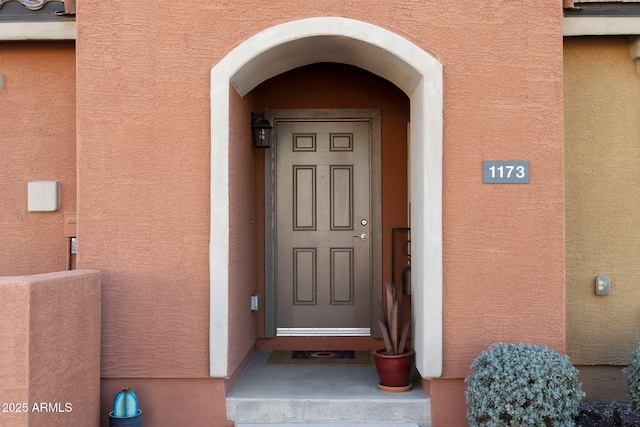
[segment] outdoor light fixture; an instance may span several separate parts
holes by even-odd
[[[272,127],[268,120],[264,117],[264,113],[260,114],[251,113],[251,124],[254,140],[254,144],[255,148],[270,148],[270,135]]]

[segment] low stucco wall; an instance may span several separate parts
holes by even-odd
[[[100,273],[93,270],[78,270],[27,276],[0,277],[0,299],[2,306],[0,313],[0,406],[0,427],[76,426],[81,427],[97,426],[99,422],[100,377],[100,322],[101,316]]]

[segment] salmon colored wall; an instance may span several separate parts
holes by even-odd
[[[100,379],[100,275],[98,271],[83,270],[24,276],[0,277],[0,299],[3,305],[0,315],[0,330],[2,334],[2,344],[0,348],[0,400],[1,404],[0,427],[83,427],[97,425],[99,417]],[[26,404],[26,409],[20,405],[18,410],[4,404]]]
[[[260,245],[257,237],[258,233],[257,185],[256,172],[256,159],[262,155],[262,151],[254,149],[250,124],[251,110],[251,96],[247,97],[243,100],[235,91],[231,89],[230,110],[230,123],[229,166],[230,174],[234,177],[229,182],[230,208],[230,230],[236,230],[230,240],[229,281],[229,336],[233,338],[229,340],[228,365],[232,368],[231,372],[241,365],[243,358],[254,348],[258,335],[258,312],[250,311],[250,296],[258,293],[257,252]]]
[[[444,378],[466,377],[472,360],[493,341],[529,341],[564,350],[565,288],[561,5],[555,0],[541,0],[529,8],[510,1],[479,1],[471,9],[465,0],[391,0],[371,7],[371,1],[274,1],[267,5],[246,0],[234,2],[184,2],[161,4],[88,0],[78,3],[78,213],[80,244],[78,266],[103,270],[103,319],[102,376],[107,377],[202,378],[208,376],[209,276],[208,270],[210,125],[209,108],[209,71],[225,54],[252,35],[278,23],[313,16],[342,16],[366,21],[402,35],[435,56],[444,66]],[[530,185],[483,185],[481,164],[484,159],[521,159],[531,161]],[[240,223],[230,230],[231,236],[246,235]],[[240,295],[254,285],[242,283]],[[245,355],[230,355],[230,360],[241,360]],[[241,296],[233,304],[247,304]],[[161,398],[147,403],[157,407]],[[245,314],[239,324],[249,324]]]
[[[232,427],[234,422],[226,420],[225,393],[225,381],[220,379],[159,379],[130,378],[126,379],[103,379],[101,384],[100,407],[100,427],[109,427],[109,414],[112,410],[114,397],[124,386],[133,389],[138,399],[139,408],[142,412],[142,422],[144,426],[173,426]]]
[[[563,145],[561,12],[559,2],[545,1],[525,10],[514,2],[474,3],[475,21],[468,15],[471,11],[457,11],[449,39],[436,41],[438,56],[444,62],[444,94],[443,229],[444,271],[443,300],[444,378],[464,378],[469,374],[472,361],[493,342],[526,342],[548,345],[561,352],[565,350],[564,222]],[[482,160],[502,160],[530,160],[530,184],[482,184]]]
[[[637,255],[640,251],[640,164],[638,145],[640,139],[640,104],[637,96],[640,92],[640,77],[637,73],[636,63],[630,56],[628,37],[582,37],[565,39],[565,114],[567,257],[567,347],[573,363],[581,365],[626,365],[633,351],[640,341],[638,322],[640,318],[640,268]],[[596,296],[594,281],[597,275],[611,276],[611,296]]]
[[[65,42],[53,43],[37,42],[17,43],[0,43],[0,72],[4,78],[3,88],[0,92],[2,115],[0,122],[0,230],[0,275],[22,275],[42,273],[67,269],[67,239],[63,237],[63,211],[74,211],[76,206],[75,105],[75,54],[74,43]],[[27,183],[35,180],[58,180],[61,184],[61,208],[58,212],[30,213],[27,209]]]
[[[468,407],[465,400],[466,383],[459,379],[434,379],[429,382],[429,391],[431,399],[431,409],[432,425],[435,427],[461,427],[468,426],[466,414]]]
[[[29,333],[30,325],[28,301],[29,297],[29,286],[14,277],[0,278],[0,296],[6,308],[0,312],[0,322],[3,332],[3,345],[0,349],[0,386],[2,402],[29,402],[29,383],[28,379],[29,361]],[[28,426],[28,411],[23,413],[13,412],[0,418],[0,426],[4,427],[15,426]]]
[[[77,263],[79,268],[90,266],[103,272],[103,293],[102,376],[106,378],[134,377],[147,378],[188,378],[208,376],[209,271],[208,266],[210,149],[208,75],[216,54],[197,41],[198,31],[191,37],[184,32],[198,24],[167,5],[150,9],[149,5],[88,1],[78,5],[78,182],[78,220],[79,248]]]
[[[382,179],[383,282],[391,281],[391,227],[407,227],[407,124],[409,120],[409,108],[407,96],[391,83],[359,68],[340,64],[330,64],[322,63],[299,68],[271,79],[258,86],[252,93],[255,98],[255,110],[260,112],[266,109],[355,108],[381,108],[381,136]],[[264,188],[263,176],[259,176],[258,188]],[[261,290],[264,295],[264,281],[261,276]],[[264,331],[263,322],[260,323],[260,333]],[[257,260],[261,266],[264,262],[264,258]],[[374,348],[380,344],[373,344]]]

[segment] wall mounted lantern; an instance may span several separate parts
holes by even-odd
[[[255,148],[270,148],[270,135],[272,127],[268,120],[264,117],[264,113],[259,114],[251,113],[251,124],[254,141]]]

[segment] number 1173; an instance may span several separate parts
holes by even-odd
[[[489,167],[490,172],[492,178],[511,178],[513,174],[513,177],[521,179],[525,177],[525,167],[521,165],[522,166],[505,165],[507,166],[497,166],[499,167],[493,166]]]
[[[511,161],[499,161],[484,161],[483,168],[484,169],[483,176],[485,183],[529,183],[529,161],[521,161],[517,160]]]

